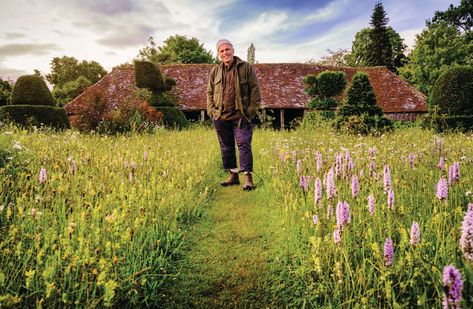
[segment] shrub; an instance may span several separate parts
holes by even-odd
[[[148,61],[142,61],[134,60],[135,76],[135,85],[139,88],[147,88],[154,92],[159,93],[164,90],[165,86],[161,72],[154,64]]]
[[[163,93],[152,93],[149,98],[148,101],[151,106],[157,107],[162,106],[175,107],[175,105],[170,97]]]
[[[317,75],[317,80],[316,85],[317,91],[321,96],[326,98],[335,96],[340,95],[343,91],[346,85],[346,76],[344,72],[332,71],[326,71]]]
[[[313,109],[315,109],[326,110],[335,108],[339,103],[338,99],[332,98],[315,98],[309,102],[308,107],[308,108]]]
[[[187,128],[188,126],[188,122],[183,113],[177,107],[165,106],[160,106],[156,107],[158,111],[163,113],[163,117],[165,127],[170,128],[175,128],[180,129]]]
[[[433,87],[431,97],[431,103],[432,107],[437,107],[440,114],[451,115],[473,115],[473,67],[461,66],[459,67],[454,67],[447,70],[440,75]]]
[[[40,76],[36,75],[25,75],[18,78],[13,88],[11,98],[11,104],[18,105],[35,105],[54,106],[54,102],[51,93],[44,80]]]
[[[114,133],[134,131],[142,131],[150,129],[158,125],[162,124],[164,115],[148,103],[148,99],[153,95],[146,89],[135,88],[131,95],[119,101],[116,108],[112,109],[108,106],[104,93],[99,89],[95,89],[86,94],[86,103],[81,109],[77,118],[74,123],[76,127],[83,131],[97,130],[102,133]]]
[[[392,129],[392,122],[384,116],[382,109],[377,103],[375,94],[371,85],[367,73],[359,72],[353,76],[351,87],[347,91],[347,95],[338,112],[339,115],[336,124],[337,129],[352,133],[366,134],[369,133],[378,133]]]
[[[438,132],[445,132],[450,130],[467,131],[473,131],[473,115],[453,115],[455,116],[442,115],[428,114],[422,118],[422,126],[428,128],[433,129]]]
[[[167,78],[164,82],[159,68],[150,62],[144,61],[135,61],[135,80],[137,88],[144,88],[149,89],[152,93],[147,100],[151,106],[155,107],[159,111],[163,113],[163,118],[165,127],[170,128],[187,128],[188,123],[184,115],[176,106],[170,96],[169,96],[164,93],[170,90],[176,84],[175,80]]]
[[[31,126],[47,126],[59,129],[67,128],[70,126],[68,118],[64,109],[59,107],[35,105],[7,105],[0,108],[0,120],[6,122],[11,121],[19,125],[28,127]]]

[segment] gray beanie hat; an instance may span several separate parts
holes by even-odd
[[[233,47],[232,43],[227,39],[221,39],[217,41],[216,45],[217,49],[217,53],[218,51],[220,46],[224,44],[227,44]]]

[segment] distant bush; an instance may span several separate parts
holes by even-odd
[[[308,108],[311,109],[328,110],[336,108],[339,103],[338,99],[332,98],[328,98],[322,97],[324,98],[315,98],[311,100],[308,104]]]
[[[339,130],[355,134],[380,133],[392,129],[392,122],[384,116],[382,109],[377,103],[375,94],[366,73],[358,72],[353,77],[351,85],[347,92],[346,98],[341,106],[340,106],[336,123],[336,128]]]
[[[14,122],[14,123],[24,127],[37,126],[46,126],[59,129],[62,129],[70,127],[69,120],[65,111],[63,108],[51,106],[29,105],[7,105],[0,108],[0,120],[4,122]]]
[[[176,83],[174,79],[166,78],[164,81],[159,68],[152,63],[147,61],[135,61],[135,83],[138,88],[150,89],[151,94],[147,100],[151,106],[155,107],[158,111],[162,112],[165,127],[170,128],[185,128],[188,126],[188,122],[183,113],[178,109],[170,96],[165,93],[170,90]]]
[[[437,115],[432,113],[427,115],[422,118],[422,127],[433,129],[438,132],[444,132],[452,130],[465,131],[473,131],[473,115],[456,115],[452,116],[444,115]]]
[[[336,96],[341,94],[345,88],[346,84],[346,76],[344,72],[336,71],[324,71],[317,75],[317,81],[316,86],[318,94],[322,97],[326,98]]]
[[[131,96],[120,100],[117,105],[117,108],[111,109],[108,105],[104,95],[98,88],[86,94],[85,99],[87,103],[81,109],[78,116],[75,120],[74,125],[83,131],[97,130],[101,133],[121,133],[133,131],[136,132],[149,130],[163,123],[164,115],[155,108],[151,106],[147,101],[152,94],[144,89],[135,88]]]
[[[54,102],[51,93],[44,80],[40,76],[36,75],[25,75],[18,78],[13,88],[11,98],[11,104],[18,105],[33,105],[54,106]]]
[[[165,106],[160,106],[156,107],[158,111],[163,113],[164,120],[164,124],[166,128],[170,128],[181,129],[186,128],[190,125],[189,124],[185,116],[182,111],[175,107]]]
[[[440,75],[433,87],[431,97],[431,107],[437,107],[438,114],[453,115],[473,115],[473,67],[461,66],[459,67],[454,67],[447,70]]]
[[[139,88],[147,88],[156,93],[161,93],[164,89],[164,83],[162,75],[160,70],[152,63],[148,61],[139,61],[134,61],[135,75],[135,85]]]

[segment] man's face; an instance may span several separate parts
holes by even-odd
[[[228,44],[223,44],[219,47],[218,54],[218,55],[221,61],[225,63],[227,65],[231,64],[233,60],[234,50],[232,46]]]

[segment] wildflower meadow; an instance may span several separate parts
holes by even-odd
[[[192,228],[206,218],[206,212],[219,198],[219,190],[234,190],[238,194],[250,194],[251,204],[241,206],[248,210],[264,207],[275,215],[261,220],[274,220],[274,237],[263,245],[272,253],[265,261],[268,270],[259,272],[265,289],[261,298],[269,307],[386,307],[467,308],[473,306],[473,135],[460,133],[439,134],[416,127],[406,127],[377,137],[340,134],[327,127],[303,127],[289,131],[255,130],[253,146],[258,189],[247,193],[238,188],[218,188],[218,180],[223,177],[216,135],[212,128],[197,126],[181,131],[157,130],[151,134],[147,133],[111,136],[79,133],[75,131],[22,130],[8,126],[2,128],[0,144],[6,161],[0,171],[2,194],[0,202],[0,306],[56,307],[163,306],[163,292],[172,280],[181,280],[175,266],[187,253],[182,249]],[[251,224],[257,228],[262,221]]]

